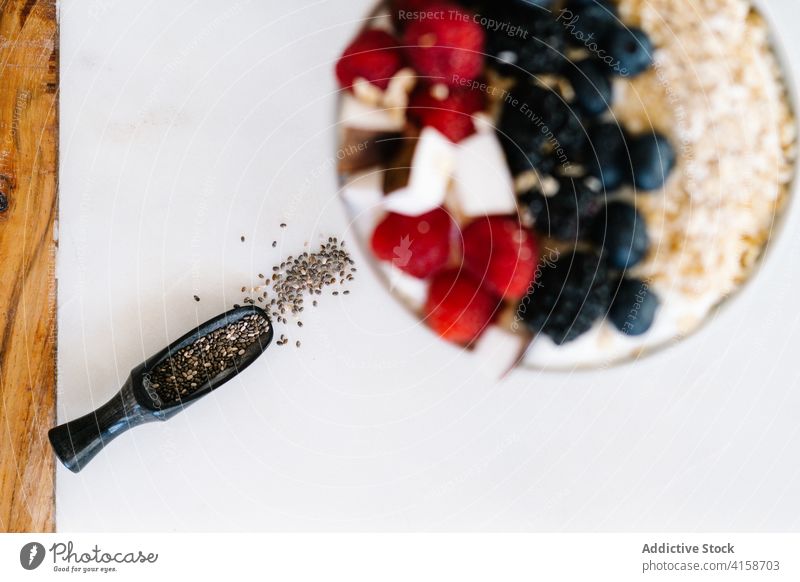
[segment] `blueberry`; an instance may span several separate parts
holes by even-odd
[[[597,116],[609,109],[612,102],[612,86],[608,74],[609,70],[606,65],[592,59],[586,59],[577,63],[568,69],[566,75],[575,93],[575,104],[582,113],[588,116]]]
[[[604,38],[603,45],[611,57],[616,61],[615,66],[621,76],[628,77],[634,77],[642,73],[650,67],[653,61],[652,57],[654,49],[651,41],[644,31],[638,28],[619,25]]]
[[[675,151],[669,142],[663,135],[656,133],[647,133],[639,136],[630,141],[630,152],[633,184],[640,190],[648,191],[657,190],[663,186],[675,165],[676,159]]]
[[[630,163],[628,158],[625,135],[621,127],[614,123],[602,123],[589,128],[589,141],[586,156],[588,174],[597,178],[602,182],[604,190],[611,191],[618,189],[627,179],[630,173]]]
[[[621,271],[634,267],[642,261],[646,255],[650,244],[645,220],[634,206],[625,202],[614,201],[607,204],[594,222],[591,234],[593,242],[604,249],[610,266]]]
[[[590,47],[597,43],[608,35],[618,25],[618,20],[615,11],[611,5],[603,2],[588,2],[584,1],[570,2],[558,15],[557,20],[564,30],[568,43],[575,46]]]
[[[630,336],[639,336],[647,332],[651,327],[660,303],[659,298],[646,282],[638,279],[622,279],[619,283],[609,313],[609,318],[615,327],[624,334]]]

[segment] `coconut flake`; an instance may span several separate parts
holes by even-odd
[[[464,215],[471,217],[498,214],[514,214],[517,209],[513,178],[509,170],[499,141],[495,132],[475,134],[465,139],[457,145],[457,154],[454,175],[454,188],[456,199]]]
[[[410,216],[418,216],[443,205],[456,162],[456,147],[449,139],[433,128],[427,127],[422,130],[412,159],[410,176],[408,185],[392,193],[385,198],[384,206],[387,210]]]

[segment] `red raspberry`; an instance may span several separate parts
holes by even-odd
[[[341,86],[346,89],[351,89],[356,78],[360,77],[365,79],[382,90],[386,89],[390,80],[403,65],[402,54],[398,48],[396,39],[384,30],[368,29],[359,34],[356,38],[345,50],[336,66],[336,74]]]
[[[498,300],[481,287],[480,281],[469,274],[458,269],[448,269],[437,274],[432,280],[424,310],[428,325],[443,338],[466,346],[475,341],[491,322],[498,307]]]
[[[476,132],[472,117],[473,114],[484,109],[485,105],[485,95],[477,91],[461,88],[450,88],[448,96],[444,99],[438,99],[434,96],[431,87],[421,87],[412,94],[409,104],[408,117],[418,125],[434,127],[452,141],[457,143]]]
[[[504,299],[517,300],[525,296],[536,275],[536,267],[539,257],[537,241],[529,230],[522,226],[515,217],[493,216],[476,219],[463,230],[464,265],[465,269],[480,280],[487,290]]]
[[[432,211],[416,217],[406,216],[390,212],[376,228],[371,238],[371,247],[376,257],[382,260],[390,261],[398,268],[417,278],[426,278],[446,265],[449,258],[453,223],[447,211],[443,208],[438,208]]]
[[[483,28],[473,20],[473,13],[450,4],[440,4],[429,8],[419,15],[418,19],[408,22],[403,37],[406,53],[411,63],[420,75],[428,78],[431,83],[442,82],[456,86],[463,79],[473,80],[481,74],[484,61],[485,33]]]

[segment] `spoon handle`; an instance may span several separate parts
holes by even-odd
[[[146,415],[142,414],[141,408],[134,399],[129,381],[116,395],[98,409],[70,422],[55,427],[48,432],[48,437],[59,460],[71,471],[77,473],[107,444],[119,435],[132,427],[147,421]]]

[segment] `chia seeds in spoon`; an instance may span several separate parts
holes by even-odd
[[[247,350],[269,331],[269,323],[265,318],[254,315],[248,315],[240,320],[222,327],[201,337],[191,344],[177,351],[146,374],[145,379],[163,404],[167,406],[173,405],[190,396],[221,373],[235,367]]]

